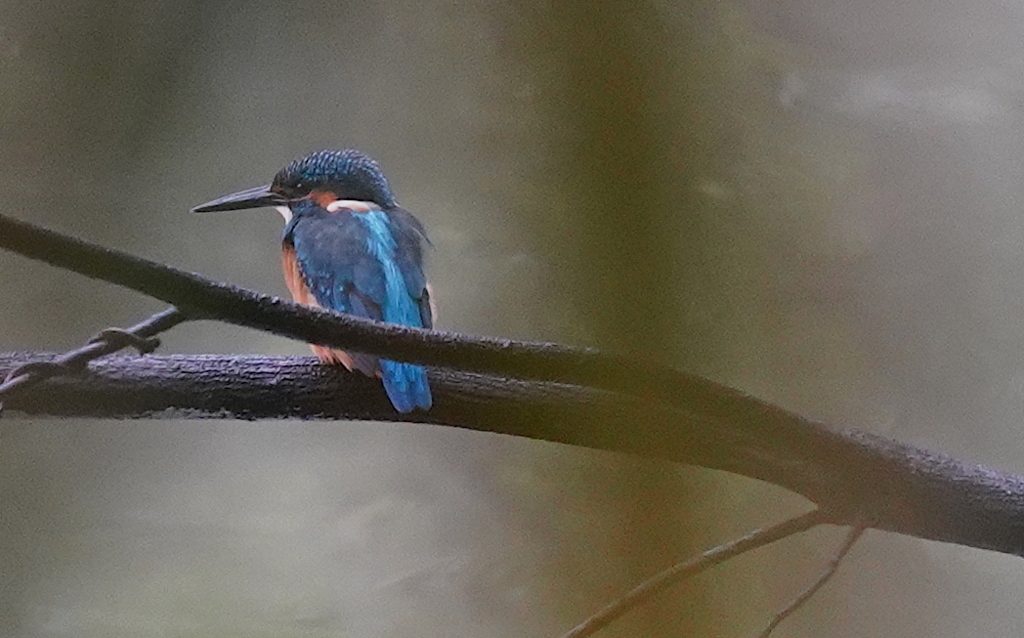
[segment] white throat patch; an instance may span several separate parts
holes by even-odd
[[[274,208],[279,212],[284,219],[284,221],[286,224],[290,221],[292,217],[292,213],[289,207],[285,206],[275,206]]]
[[[380,209],[377,205],[372,202],[357,200],[351,200],[339,199],[327,204],[326,209],[328,212],[335,213],[341,210],[349,210],[355,212],[365,213],[370,211]]]

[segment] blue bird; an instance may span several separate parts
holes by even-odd
[[[429,243],[422,224],[410,213],[399,206],[377,162],[356,150],[323,150],[295,160],[277,173],[271,184],[233,193],[193,208],[196,213],[274,206],[285,219],[282,262],[286,284],[296,302],[330,309],[380,321],[430,329],[433,325],[434,309],[423,266],[423,246]],[[382,379],[387,394],[396,410],[403,413],[432,407],[432,396],[423,366],[384,360],[372,355],[346,352],[312,344],[313,353],[322,361],[342,365]]]

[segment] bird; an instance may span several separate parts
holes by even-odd
[[[277,172],[270,184],[236,192],[194,207],[194,213],[275,207],[285,220],[282,242],[282,264],[287,287],[296,302],[384,322],[428,329],[433,327],[435,308],[424,270],[424,248],[431,245],[421,221],[399,205],[378,162],[358,150],[320,150],[298,158]],[[345,351],[310,344],[315,356],[324,363],[341,365],[382,380],[385,392],[396,410],[401,413],[432,408],[432,396],[425,369],[421,365],[386,360],[373,355]]]

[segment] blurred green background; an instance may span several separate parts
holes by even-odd
[[[280,219],[271,211],[191,215],[190,206],[266,180],[291,158],[319,148],[353,146],[379,158],[403,204],[423,219],[436,246],[429,259],[444,330],[583,344],[652,358],[735,386],[836,425],[863,428],[1010,470],[1023,471],[1020,417],[1024,409],[1024,125],[1024,9],[996,2],[886,3],[877,0],[752,2],[456,2],[282,3],[262,1],[134,2],[0,1],[0,152],[4,213],[256,290],[285,295],[278,262]],[[0,633],[12,636],[555,636],[655,570],[698,551],[806,506],[780,490],[736,477],[548,444],[423,426],[357,423],[9,421],[0,442]],[[834,582],[776,636],[994,636],[1019,634],[1024,569],[1012,558],[872,532],[853,552]],[[842,535],[822,529],[726,565],[632,614],[604,632],[605,636],[749,636],[814,577]],[[61,351],[76,346],[102,327],[129,325],[162,306],[139,295],[0,253],[0,349]],[[215,323],[196,323],[166,334],[162,352],[305,354],[304,345]]]

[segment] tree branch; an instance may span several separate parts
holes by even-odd
[[[850,529],[845,540],[824,570],[819,575],[810,585],[781,610],[777,612],[768,624],[757,637],[759,638],[768,638],[778,625],[810,600],[835,574],[843,560],[863,534],[866,529],[862,526],[857,526]]]
[[[614,601],[561,636],[561,638],[585,638],[592,635],[629,611],[668,588],[727,560],[795,534],[805,531],[822,523],[825,518],[820,510],[814,510],[805,514],[789,519],[770,527],[756,530],[735,540],[704,552],[692,559],[666,569],[635,587],[623,597]]]
[[[437,390],[432,411],[412,414],[413,420],[517,435],[705,466],[772,482],[807,497],[826,512],[831,523],[869,527],[1020,555],[1024,553],[1024,479],[861,432],[838,431],[715,382],[629,358],[559,345],[474,337],[388,325],[290,303],[67,237],[0,216],[0,246],[90,276],[126,286],[180,307],[190,317],[216,319],[311,342],[439,366],[429,373]],[[304,360],[236,357],[118,357],[90,364],[90,375],[45,382],[45,394],[9,400],[9,407],[42,414],[124,416],[175,409],[253,418],[294,416],[395,419],[376,383]],[[7,357],[2,362],[5,370],[34,356]]]

